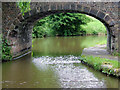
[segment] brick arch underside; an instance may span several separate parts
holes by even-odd
[[[103,12],[90,7],[87,7],[79,5],[75,10],[75,7],[70,7],[62,6],[65,7],[60,9],[53,7],[55,8],[51,7],[51,9],[44,9],[44,11],[41,11],[40,8],[36,8],[26,13],[25,14],[24,16],[20,16],[18,17],[19,21],[19,23],[12,23],[15,25],[15,29],[12,32],[12,34],[10,34],[10,38],[13,44],[12,49],[13,57],[16,57],[25,53],[26,53],[31,50],[32,42],[32,30],[35,23],[42,18],[43,18],[49,15],[53,14],[66,12],[75,13],[80,13],[89,15],[94,17],[101,21],[106,27],[108,33],[107,36],[107,49],[110,53],[111,51],[111,39],[112,35],[110,27],[113,27],[114,26],[114,22],[109,15]]]

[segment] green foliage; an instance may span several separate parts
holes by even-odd
[[[92,66],[95,70],[100,70],[98,71],[102,70],[103,73],[107,73],[108,75],[112,74],[115,75],[116,74],[117,75],[115,71],[116,68],[116,70],[120,68],[120,62],[115,60],[111,60],[103,58],[90,56],[85,56],[83,55],[80,57],[84,58],[81,60],[87,63],[87,64]],[[104,68],[101,66],[105,64],[103,63],[110,63],[111,66],[112,64],[112,68],[105,68],[104,66]]]
[[[21,1],[17,2],[17,5],[20,9],[22,14],[24,15],[24,13],[30,10],[30,1],[32,0],[19,0]]]
[[[87,25],[82,25],[82,28],[85,32],[86,30],[86,34],[107,34],[107,32],[106,27],[102,24],[104,23],[102,23],[98,20],[94,18],[89,16],[90,19],[91,17],[93,21],[87,23]]]
[[[4,37],[2,40],[2,60],[12,60],[12,56],[10,50],[11,52],[11,47],[10,47],[8,42]]]
[[[33,32],[33,36],[34,38],[38,38],[46,36],[57,36],[55,35],[62,36],[66,36],[79,35],[87,33],[81,29],[81,25],[84,25],[91,21],[93,19],[88,18],[86,15],[78,13],[59,13],[61,14],[57,14],[51,15],[42,19],[39,21],[38,22],[34,27]]]
[[[113,52],[112,55],[115,56],[120,56],[120,53],[118,52]]]
[[[33,38],[40,38],[46,36],[57,36],[55,35],[62,36],[72,36],[79,35],[94,34],[107,34],[107,32],[105,26],[98,20],[92,17],[88,16],[84,14],[76,13],[59,13],[61,14],[57,14],[51,15],[42,19],[36,23],[35,27],[34,25],[33,34]],[[100,44],[106,43],[107,42],[104,42]]]

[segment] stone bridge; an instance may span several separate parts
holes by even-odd
[[[2,21],[3,35],[10,41],[12,49],[11,51],[14,57],[25,53],[31,50],[32,42],[32,30],[35,23],[42,18],[52,14],[66,12],[77,13],[81,13],[89,15],[94,17],[98,19],[106,26],[107,34],[107,49],[110,53],[114,52],[118,52],[119,48],[118,42],[119,42],[118,38],[120,38],[119,19],[118,17],[119,13],[119,2],[31,2],[31,9],[28,13],[27,11],[24,16],[22,16],[18,7],[17,7],[15,2],[2,2]]]

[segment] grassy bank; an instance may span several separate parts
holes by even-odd
[[[106,74],[108,75],[117,76],[115,77],[120,77],[120,62],[113,60],[111,60],[103,58],[90,56],[84,56],[83,54],[81,62],[84,64],[89,66],[95,69],[96,70],[101,71],[101,72]]]

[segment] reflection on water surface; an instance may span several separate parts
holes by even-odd
[[[79,59],[83,49],[91,46],[98,42],[98,41],[106,39],[106,37],[104,36],[100,37],[96,36],[77,36],[75,37],[51,37],[40,39],[33,39],[33,46],[32,50],[33,52],[33,56],[29,55],[26,56],[18,60],[11,62],[3,63],[2,67],[3,71],[3,88],[117,88],[118,86],[118,79],[112,77],[108,77],[103,74],[99,72],[97,72],[90,68],[86,66],[82,65]]]

